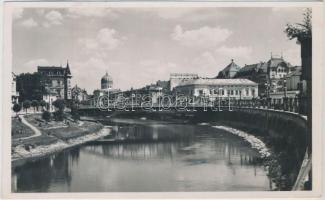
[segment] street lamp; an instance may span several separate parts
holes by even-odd
[[[219,103],[218,101],[219,107],[219,111],[222,111],[220,107],[220,105],[221,101],[220,103],[221,96],[220,96],[222,93],[221,94],[222,88],[218,88],[218,99]]]
[[[266,106],[268,110],[269,107],[269,86],[268,82],[265,83],[266,93]]]
[[[287,82],[285,78],[283,81],[284,86],[283,84],[284,92],[283,106],[284,110],[287,110],[287,89],[286,82]]]

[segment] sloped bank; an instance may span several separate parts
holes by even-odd
[[[82,128],[85,129],[81,132],[75,132],[71,135],[67,134],[63,137],[59,137],[56,135],[52,134],[53,140],[50,142],[39,142],[31,148],[26,149],[26,144],[19,144],[13,147],[12,148],[12,168],[23,164],[28,161],[38,160],[39,159],[47,156],[51,154],[59,152],[63,150],[77,146],[100,138],[109,135],[111,130],[110,127],[99,125],[89,131],[87,128]],[[50,135],[46,137],[51,137]],[[64,128],[61,130],[64,131]],[[30,141],[33,142],[35,141]]]

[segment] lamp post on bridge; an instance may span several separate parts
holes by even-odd
[[[287,82],[285,78],[283,81],[284,94],[283,103],[283,108],[286,112],[287,108],[287,99],[288,101],[287,96],[287,89],[286,82]]]
[[[218,102],[219,106],[219,111],[222,111],[220,107],[220,105],[221,101],[220,103],[221,96],[222,92],[221,94],[222,88],[218,88],[218,96],[219,104]]]
[[[270,90],[269,92],[270,86],[268,82],[265,83],[266,93],[266,106],[268,110],[270,107]]]

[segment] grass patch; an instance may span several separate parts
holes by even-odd
[[[13,140],[14,139],[16,139],[30,136],[34,135],[34,133],[32,129],[31,129],[27,126],[18,120],[18,118],[12,118],[11,122],[12,126],[12,130],[11,131]]]
[[[29,139],[25,139],[20,141],[12,141],[12,146],[14,147],[21,144],[34,146],[45,145],[49,145],[54,143],[58,141],[57,138],[46,135],[43,135],[35,137]]]
[[[90,122],[83,122],[85,123],[81,126],[71,126],[64,128],[60,128],[45,130],[45,131],[48,135],[52,135],[65,141],[70,139],[75,138],[99,131],[102,127],[102,125]]]

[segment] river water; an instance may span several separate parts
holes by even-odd
[[[272,185],[265,169],[259,161],[260,156],[257,151],[251,148],[249,143],[239,137],[225,131],[207,126],[176,124],[164,124],[154,123],[149,125],[134,124],[114,125],[112,129],[112,135],[105,139],[115,138],[122,141],[117,143],[106,141],[84,145],[55,154],[41,160],[27,163],[12,170],[12,192],[153,192],[176,191],[260,191],[271,190]]]

